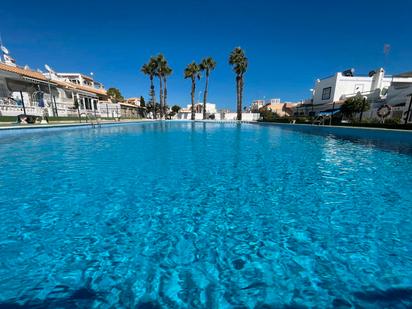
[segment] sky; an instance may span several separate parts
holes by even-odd
[[[208,102],[216,103],[218,107],[235,110],[236,102],[235,76],[228,63],[228,56],[233,48],[239,46],[244,49],[249,60],[249,67],[245,76],[244,105],[248,105],[255,99],[279,98],[283,101],[296,101],[308,98],[316,80],[349,68],[355,68],[357,74],[365,74],[374,69],[385,65],[388,75],[412,70],[412,0],[383,1],[379,0],[313,1],[216,0],[100,1],[90,0],[89,1],[3,1],[0,7],[0,31],[3,42],[19,65],[29,65],[32,69],[43,68],[46,62],[57,72],[81,72],[85,74],[94,73],[95,78],[107,87],[118,87],[125,97],[149,96],[149,79],[140,72],[140,67],[153,55],[163,53],[174,71],[168,82],[168,104],[186,105],[190,103],[190,81],[183,78],[183,70],[188,63],[210,56],[217,60],[217,67],[211,74]],[[200,97],[204,87],[204,78],[198,84],[196,98]],[[384,44],[391,44],[391,50],[386,59],[383,50]]]

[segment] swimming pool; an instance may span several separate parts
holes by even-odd
[[[15,304],[30,306],[68,307],[217,308],[261,308],[289,306],[344,307],[354,305],[373,308],[385,306],[400,308],[412,305],[412,154],[406,151],[401,152],[328,136],[313,135],[272,126],[178,122],[159,122],[53,132],[40,132],[0,137],[0,304],[4,306]]]

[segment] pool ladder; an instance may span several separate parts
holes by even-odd
[[[94,115],[87,113],[84,114],[86,118],[86,122],[90,122],[91,126],[93,127],[91,128],[95,128],[97,127],[101,128],[101,123],[98,118]]]

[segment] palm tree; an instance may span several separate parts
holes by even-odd
[[[206,107],[208,91],[209,76],[211,71],[215,69],[216,65],[216,63],[213,58],[209,57],[208,58],[204,58],[201,62],[200,67],[201,71],[205,71],[205,77],[206,77],[204,94],[203,111],[203,118],[205,121],[206,117]]]
[[[159,89],[160,109],[160,114],[161,118],[163,118],[164,112],[164,99],[163,101],[164,95],[163,85],[164,77],[164,72],[166,65],[167,67],[167,62],[163,54],[159,54],[155,59],[156,67],[155,73],[159,80]]]
[[[192,63],[188,64],[184,71],[184,77],[185,79],[190,78],[192,82],[191,95],[191,102],[192,106],[191,111],[191,120],[195,120],[195,109],[194,105],[196,85],[196,79],[200,79],[200,67],[197,63],[193,61]]]
[[[237,100],[237,120],[242,120],[242,108],[243,92],[244,80],[243,78],[248,66],[248,60],[245,55],[244,51],[240,47],[236,47],[231,53],[229,59],[229,64],[233,66],[233,70],[236,74],[236,78]]]
[[[156,111],[155,92],[154,81],[154,77],[156,73],[156,67],[155,58],[151,57],[148,63],[143,65],[141,69],[142,73],[149,76],[150,82],[150,92],[149,94],[151,98],[151,104],[153,111],[153,118],[156,119]]]
[[[163,71],[163,75],[164,89],[164,99],[163,97],[164,103],[164,108],[165,110],[167,107],[167,78],[172,74],[173,70],[168,66],[167,61]],[[164,114],[166,111],[164,110]]]

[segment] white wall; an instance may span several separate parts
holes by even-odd
[[[260,114],[258,113],[242,113],[242,120],[245,121],[256,121],[260,118]],[[237,120],[237,113],[225,113],[224,116],[224,120]]]
[[[221,115],[223,114],[219,113],[215,113],[215,120],[237,120],[237,113],[224,113],[224,118],[222,119]],[[256,121],[259,119],[260,115],[259,113],[242,113],[242,120],[247,121]],[[176,119],[183,120],[191,120],[191,113],[178,113]],[[195,120],[203,120],[203,114],[201,113],[195,113]]]
[[[179,112],[176,117],[177,119],[182,120],[191,120],[191,112]],[[202,120],[203,118],[203,114],[201,113],[195,113],[195,120]]]
[[[313,96],[313,104],[322,104],[329,103],[333,102],[336,85],[337,75],[334,75],[334,76],[320,80],[317,81],[314,89]],[[324,89],[329,87],[331,87],[331,94],[329,99],[323,100],[322,99],[323,88]]]
[[[372,78],[368,77],[352,77],[338,76],[334,94],[333,101],[337,101],[343,99],[343,96],[351,96],[355,95],[360,92],[370,92],[372,83]]]
[[[314,105],[336,102],[345,98],[346,97],[350,97],[355,95],[359,92],[368,94],[377,87],[381,89],[390,87],[391,82],[391,78],[383,77],[383,72],[378,71],[376,77],[362,76],[356,76],[352,77],[348,76],[344,76],[339,72],[333,76],[317,81],[314,89],[313,100]],[[330,99],[322,100],[323,89],[331,87],[331,94]]]

